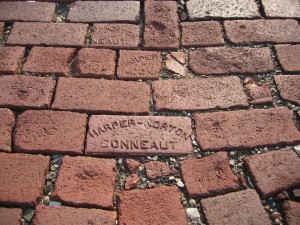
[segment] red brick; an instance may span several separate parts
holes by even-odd
[[[226,152],[220,152],[213,155],[199,159],[189,159],[180,162],[180,166],[184,182],[186,186],[188,193],[191,198],[206,197],[217,195],[239,190],[240,188],[238,177],[233,174],[228,163],[229,159]]]
[[[278,89],[280,93],[280,95],[283,99],[297,104],[300,105],[300,88],[299,90],[300,84],[300,76],[298,75],[285,75],[281,76],[275,76],[274,78]]]
[[[0,73],[5,74],[16,74],[20,65],[22,62],[24,56],[25,50],[25,48],[23,47],[11,47],[4,46],[0,47]]]
[[[185,64],[186,62],[186,57],[185,52],[172,52],[170,53],[172,57],[182,64]]]
[[[205,216],[209,224],[220,225],[226,224],[235,225],[245,224],[266,225],[270,225],[272,224],[260,201],[259,197],[256,192],[252,189],[247,189],[247,190],[231,193],[224,195],[213,197],[206,199],[202,199],[201,202]]]
[[[0,137],[1,135],[0,144],[0,152],[2,151],[7,152],[11,152],[11,142],[12,134],[13,126],[14,128],[15,119],[14,115],[12,111],[8,109],[1,109],[0,107]]]
[[[226,33],[229,40],[234,43],[243,44],[268,43],[295,43],[300,42],[300,26],[296,20],[291,20],[289,19],[285,20],[281,20],[239,20],[225,21],[224,24]]]
[[[157,116],[153,117],[143,116],[119,116],[97,115],[91,115],[89,122],[89,129],[87,137],[86,150],[86,155],[168,155],[178,155],[189,154],[193,152],[193,148],[191,144],[190,136],[192,131],[191,128],[191,120],[186,117],[161,117]]]
[[[51,21],[54,16],[55,7],[55,3],[43,2],[45,3],[39,2],[0,2],[0,20],[3,21],[32,21],[51,22]]]
[[[206,151],[210,150],[215,151],[235,149],[246,149],[263,146],[288,145],[298,143],[300,142],[300,134],[293,119],[293,115],[291,111],[284,107],[278,107],[280,108],[264,109],[244,110],[225,112],[219,112],[196,114],[194,117],[196,121],[196,138],[201,148]]]
[[[20,220],[22,216],[22,209],[16,208],[0,208],[0,224],[7,225],[19,225],[21,221]]]
[[[0,22],[0,36],[4,35],[3,34],[5,25],[4,22]]]
[[[194,73],[210,75],[211,74],[245,74],[266,73],[274,71],[275,67],[272,60],[271,53],[270,49],[266,47],[259,48],[241,47],[213,47],[209,48],[204,48],[189,52],[189,65],[191,69]]]
[[[271,93],[269,88],[267,84],[260,84],[253,79],[251,78],[246,78],[244,81],[244,86],[245,84],[246,91],[250,99],[250,104],[272,104],[273,101]]]
[[[91,47],[107,48],[112,49],[137,49],[139,44],[139,26],[131,24],[117,24],[104,23],[100,24],[94,24],[92,33],[91,34]]]
[[[300,62],[299,64],[300,58],[300,45],[276,45],[275,48],[277,56],[279,60],[281,66],[285,72],[300,72]]]
[[[97,78],[102,78],[113,79],[114,77],[115,70],[116,52],[112,50],[104,49],[82,48],[78,53],[73,64],[74,70],[74,76],[78,77]]]
[[[34,73],[38,73],[43,75],[47,75],[54,74],[57,76],[66,76],[66,77],[70,76],[70,71],[69,64],[76,50],[75,48],[62,48],[44,47],[40,47],[36,46],[32,48],[22,69],[25,72]]]
[[[289,201],[285,201],[282,206],[285,214],[285,218],[287,225],[298,225],[300,220],[300,204],[299,202]]]
[[[140,162],[132,159],[126,159],[125,162],[125,164],[127,168],[131,174],[135,173],[141,164]]]
[[[242,86],[240,79],[237,77],[225,77],[223,78],[210,78],[200,79],[200,78],[181,80],[162,80],[153,82],[155,109],[158,111],[188,111],[210,109],[228,108],[237,107],[244,107],[248,106],[247,98]]]
[[[300,7],[299,0],[262,0],[262,4],[264,8],[265,13],[267,17],[274,17],[279,18],[277,17],[286,18],[300,18]]]
[[[85,40],[87,33],[88,24],[64,23],[54,23],[32,22],[15,22],[12,29],[7,41],[7,45],[14,45],[29,46],[38,45],[49,46],[80,47],[85,45]]]
[[[23,109],[48,109],[50,106],[52,96],[56,82],[53,78],[47,77],[27,76],[23,75],[19,76],[13,75],[5,75],[0,77],[0,89],[2,93],[0,96],[0,106],[9,108],[25,110]]]
[[[166,49],[175,49],[179,48],[179,41],[180,37],[179,28],[179,20],[177,12],[177,3],[170,1],[163,2],[151,1],[145,1],[145,22],[144,41],[143,45],[145,49],[159,49],[157,50]]]
[[[62,161],[58,178],[57,179],[54,191],[51,198],[62,202],[67,205],[79,207],[92,207],[109,209],[113,209],[113,202],[114,186],[116,175],[116,161],[113,159],[105,159],[86,157],[73,157],[65,156]]]
[[[126,178],[125,186],[125,190],[128,190],[133,189],[137,187],[139,182],[139,176],[135,174],[131,174],[130,176]]]
[[[300,185],[300,172],[299,168],[300,164],[300,160],[296,153],[290,150],[282,150],[280,151],[274,151],[259,155],[250,156],[245,159],[245,162],[251,176],[254,184],[263,198],[273,196],[283,191],[296,187]]]
[[[0,153],[0,163],[1,167],[0,174],[1,181],[0,190],[0,204],[10,206],[16,206],[33,207],[37,205],[41,199],[43,193],[43,189],[46,175],[48,171],[50,163],[50,157],[47,156],[37,155],[15,154],[7,153]]]
[[[127,80],[148,79],[158,79],[160,76],[160,72],[162,65],[162,58],[160,52],[144,51],[121,50],[119,60],[118,66],[118,70],[117,74],[119,79]]]
[[[222,35],[222,31],[219,22],[215,21],[202,21],[200,22],[183,22],[180,24],[182,29],[182,45],[185,47],[210,46],[223,45],[224,41]]]
[[[168,165],[168,164],[161,162],[157,161],[153,161],[151,162],[145,163],[146,172],[147,176],[150,180],[152,180],[167,176],[171,173],[170,169]]]
[[[128,224],[132,225],[149,224],[154,224],[175,225],[173,224],[187,225],[185,214],[180,198],[181,196],[179,190],[174,186],[170,187],[166,186],[161,186],[157,188],[144,190],[140,190],[124,191],[119,194],[119,224],[122,225]]]
[[[35,209],[35,215],[32,222],[33,225],[40,225],[53,224],[54,220],[56,225],[77,224],[103,224],[112,225],[116,223],[116,212],[112,211],[107,211],[99,209],[74,208],[64,206],[56,207],[51,207],[40,205]]]
[[[58,110],[67,110],[92,113],[111,113],[142,114],[146,114],[149,112],[150,90],[150,86],[144,83],[124,81],[114,81],[90,79],[81,78],[81,79],[60,78],[57,86],[55,99],[52,108]]]

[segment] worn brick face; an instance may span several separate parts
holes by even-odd
[[[14,125],[15,119],[14,115],[12,111],[8,109],[4,109],[0,108],[0,137],[1,135],[0,144],[0,152],[2,151],[7,152],[11,152],[11,146],[12,132]]]
[[[300,62],[299,64],[300,58],[300,45],[275,45],[276,54],[278,58],[280,64],[284,71],[285,72],[300,72]]]
[[[300,217],[300,204],[299,202],[289,201],[285,201],[282,205],[284,211],[285,217],[285,219],[288,225],[297,225],[299,223]]]
[[[0,49],[0,73],[3,74],[16,74],[20,65],[22,62],[25,52],[25,48],[23,47],[15,47],[1,46]]]
[[[20,222],[22,215],[22,209],[18,208],[5,208],[1,207],[0,210],[0,224],[7,225],[16,225],[20,224]]]
[[[279,18],[277,17],[286,18],[300,18],[300,5],[299,0],[262,0],[262,4],[267,17],[274,17]]]
[[[274,78],[281,97],[286,100],[297,104],[300,105],[300,88],[299,90],[300,84],[300,76],[298,75],[284,75],[280,76],[275,76]]]

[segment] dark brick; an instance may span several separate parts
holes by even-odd
[[[0,49],[0,74],[16,74],[20,65],[22,62],[24,56],[25,50],[25,48],[23,47],[13,47],[1,46]]]
[[[0,211],[0,224],[5,225],[19,225],[21,221],[22,213],[22,209],[18,208],[2,208],[1,206]]]
[[[268,17],[274,17],[279,18],[277,17],[284,18],[300,18],[300,7],[299,0],[262,0],[262,4],[266,15]]]
[[[279,61],[281,66],[285,72],[300,72],[300,62],[299,64],[300,58],[300,45],[276,45],[275,47],[277,58],[278,56]]]
[[[280,93],[280,95],[283,99],[297,104],[300,105],[300,88],[299,90],[300,84],[300,76],[298,75],[284,75],[280,76],[275,76],[274,78],[278,89]]]
[[[11,142],[12,134],[13,126],[14,128],[15,119],[14,115],[12,111],[8,109],[1,109],[0,107],[0,137],[1,135],[0,144],[0,152],[2,151],[7,152],[11,152]]]
[[[285,201],[282,206],[285,214],[285,218],[287,225],[298,225],[300,220],[300,204],[299,202],[289,201]]]

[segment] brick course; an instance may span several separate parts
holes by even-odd
[[[0,137],[1,135],[0,144],[0,152],[2,151],[7,152],[11,152],[11,147],[12,131],[14,126],[15,120],[14,114],[11,110],[7,109],[4,109],[0,108]]]
[[[0,74],[16,74],[18,71],[19,67],[22,62],[25,52],[25,48],[23,47],[15,47],[1,46],[0,49]]]

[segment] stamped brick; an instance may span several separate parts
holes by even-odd
[[[1,181],[0,190],[0,204],[10,206],[16,206],[33,207],[38,204],[42,197],[44,184],[46,175],[48,171],[50,163],[50,157],[47,156],[37,155],[15,154],[7,153],[0,153],[0,163],[1,167],[0,174]]]
[[[262,0],[262,4],[264,8],[265,13],[267,17],[286,18],[300,18],[300,4],[299,0]]]
[[[21,2],[0,2],[0,21],[10,21],[8,22],[17,21],[30,21],[51,22],[52,18],[54,17],[55,7],[55,3],[45,2],[23,2],[19,1]]]
[[[149,155],[176,155],[189,154],[193,152],[193,148],[191,144],[190,136],[192,131],[191,128],[191,119],[184,117],[165,117],[157,116],[153,117],[145,116],[120,116],[98,115],[91,115],[89,122],[89,129],[87,138],[86,151],[87,155]]]
[[[150,105],[149,103],[150,99],[150,86],[144,83],[125,81],[115,81],[90,79],[80,78],[82,79],[59,78],[59,79],[56,91],[56,96],[52,108],[58,110],[65,110],[82,112],[93,113],[113,113],[115,114],[119,113],[134,114],[148,114]]]
[[[81,47],[85,45],[85,39],[87,34],[88,24],[64,23],[54,23],[32,22],[15,22],[13,26],[12,30],[8,38],[7,43],[9,45],[31,46],[36,45],[51,46],[74,47]]]
[[[1,46],[0,49],[0,73],[3,74],[16,74],[20,65],[22,62],[25,52],[25,48],[23,47],[15,47]]]
[[[14,147],[16,152],[51,154],[63,154],[78,155],[83,153],[84,143],[86,130],[87,118],[87,114],[82,114],[70,112],[61,112],[44,110],[40,111],[36,111],[28,110],[18,116],[14,136]]]
[[[203,74],[207,75],[212,74],[245,74],[266,73],[274,71],[275,67],[272,60],[271,53],[270,49],[266,47],[259,48],[241,47],[210,47],[196,50],[189,53],[189,66],[193,72],[199,74]]]
[[[262,197],[265,198],[272,196],[286,190],[296,187],[300,185],[300,172],[299,168],[300,164],[300,160],[296,153],[290,150],[274,151],[259,155],[254,155],[246,158],[245,162],[248,169],[251,177],[254,184],[257,188]]]
[[[234,225],[247,224],[266,225],[270,225],[272,224],[267,213],[265,211],[261,203],[260,199],[255,190],[251,189],[241,191],[227,194],[209,198],[207,199],[203,199],[200,201],[207,220],[209,224],[220,225],[227,224]]]
[[[293,115],[291,111],[284,107],[278,107],[280,108],[264,109],[244,110],[225,112],[219,112],[196,114],[194,117],[196,121],[196,138],[202,150],[209,151],[207,150],[215,151],[235,149],[247,149],[257,147],[265,146],[286,145],[298,143],[300,142],[300,134],[293,119]]]
[[[285,218],[287,225],[295,225],[299,224],[300,218],[300,204],[299,202],[289,201],[285,201],[282,205],[283,211],[284,209],[285,217]]]
[[[275,76],[274,78],[281,97],[286,100],[297,104],[300,105],[300,88],[299,90],[300,84],[300,76],[298,75],[285,75],[281,76]]]
[[[285,72],[300,72],[300,62],[299,64],[300,58],[300,45],[276,45],[275,48],[277,56],[279,60],[281,66]]]
[[[128,224],[132,225],[149,224],[154,224],[175,225],[173,224],[188,225],[185,217],[185,212],[180,199],[181,195],[177,187],[173,186],[170,187],[166,186],[161,186],[153,189],[139,190],[124,191],[119,194],[119,224],[123,225]]]
[[[46,109],[50,108],[51,100],[55,85],[56,82],[53,78],[47,77],[27,76],[23,75],[18,76],[14,75],[4,75],[0,77],[0,88],[1,92],[0,95],[0,107],[5,107],[15,109],[22,109],[20,110],[29,109]]]
[[[19,225],[21,222],[22,213],[22,209],[18,208],[5,208],[1,207],[0,210],[0,224],[7,225]]]
[[[139,27],[138,25],[128,24],[119,24],[103,23],[101,24],[94,24],[92,33],[91,34],[91,47],[107,48],[112,49],[137,49],[139,44]]]
[[[281,19],[273,20],[262,20],[239,20],[225,21],[224,24],[226,33],[229,40],[230,41],[237,44],[248,44],[271,43],[300,43],[300,26],[296,20],[286,19],[288,20],[279,20]]]
[[[83,48],[78,53],[75,59],[73,64],[74,70],[74,76],[77,77],[98,78],[102,78],[113,79],[114,77],[115,70],[116,52],[112,50],[105,49]]]
[[[40,47],[36,46],[32,48],[22,69],[25,72],[42,74],[43,75],[48,75],[53,74],[57,76],[63,76],[67,77],[70,76],[70,71],[69,64],[72,59],[72,57],[76,50],[75,48],[62,48],[44,47]]]
[[[114,186],[116,174],[116,160],[112,159],[106,159],[86,157],[73,157],[65,156],[62,161],[62,164],[60,168],[59,175],[56,182],[54,191],[51,197],[53,199],[61,201],[67,205],[79,207],[93,207],[109,209],[113,209],[113,202]]]
[[[179,41],[180,37],[179,28],[179,20],[177,12],[177,3],[170,1],[163,2],[157,1],[145,1],[145,22],[144,41],[143,45],[145,49],[159,49],[157,50],[166,49],[175,49],[179,48]]]
[[[199,78],[183,80],[162,80],[153,82],[155,109],[158,111],[188,111],[212,109],[239,107],[244,107],[248,106],[247,97],[243,90],[240,78],[231,76],[233,77],[199,79]]]
[[[160,52],[148,51],[121,50],[119,60],[118,67],[118,71],[117,73],[119,78],[125,80],[150,79],[158,79],[160,76],[160,72],[162,65],[162,58]]]
[[[0,144],[0,152],[2,151],[7,152],[11,152],[11,147],[12,131],[14,126],[15,120],[14,114],[11,110],[7,109],[1,109],[0,107],[0,137],[1,135]]]

